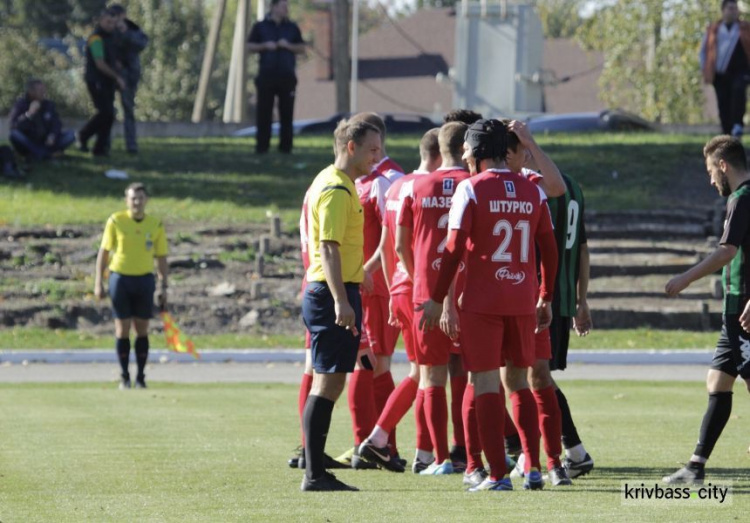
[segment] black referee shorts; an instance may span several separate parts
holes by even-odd
[[[355,310],[355,323],[358,333],[355,337],[352,332],[336,324],[335,305],[331,291],[326,282],[309,282],[305,289],[302,307],[303,318],[311,337],[311,352],[313,368],[318,374],[339,373],[348,373],[354,370],[360,342],[360,335],[362,328],[362,310],[359,284],[351,283],[345,284],[347,296],[350,306]]]
[[[553,315],[553,319],[549,328],[551,341],[552,357],[550,361],[550,370],[564,370],[567,366],[567,359],[570,336],[570,331],[572,323],[572,318],[557,315]]]
[[[744,331],[740,325],[739,320],[739,315],[735,314],[725,314],[723,317],[723,323],[721,333],[712,359],[711,368],[717,370],[721,371],[735,378],[739,375],[745,380],[750,379],[750,334]]]

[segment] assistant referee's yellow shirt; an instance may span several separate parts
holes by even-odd
[[[308,223],[308,248],[310,263],[307,272],[307,282],[322,282],[326,280],[321,261],[320,248],[320,241],[332,241],[338,243],[341,261],[343,283],[362,283],[364,275],[363,269],[364,259],[364,213],[357,194],[354,182],[343,172],[331,165],[319,173],[313,182],[309,190],[307,213]]]
[[[110,216],[106,224],[100,248],[111,252],[109,267],[110,271],[129,276],[137,276],[154,273],[154,257],[165,257],[168,252],[166,234],[162,223],[160,219],[147,215],[140,221],[135,221],[131,216],[129,211],[121,211]]]

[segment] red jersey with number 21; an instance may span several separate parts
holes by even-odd
[[[508,316],[535,314],[538,291],[535,237],[551,231],[552,225],[544,192],[532,182],[508,170],[491,169],[460,183],[453,198],[449,221],[449,228],[463,231],[469,236],[466,263],[467,271],[462,303],[463,310],[475,313]]]

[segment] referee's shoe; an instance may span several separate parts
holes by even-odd
[[[310,479],[305,473],[300,487],[301,491],[359,491],[359,489],[355,487],[347,485],[339,480],[331,473],[326,471],[321,477],[314,479]]]

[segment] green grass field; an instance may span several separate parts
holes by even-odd
[[[596,469],[587,477],[577,480],[572,488],[524,492],[517,480],[515,492],[471,494],[463,491],[460,476],[426,477],[377,471],[342,471],[337,476],[363,490],[359,493],[299,493],[302,472],[289,469],[285,462],[298,442],[296,387],[289,385],[180,385],[152,383],[150,390],[121,392],[106,384],[42,385],[0,385],[0,521],[322,521],[471,521],[484,520],[559,521],[742,521],[750,507],[750,482],[747,423],[750,406],[739,387],[734,412],[711,461],[708,480],[734,482],[733,504],[717,506],[697,501],[630,506],[621,504],[621,482],[654,482],[690,457],[705,404],[705,393],[701,383],[600,382],[566,382],[566,391],[585,444],[596,461]],[[333,455],[351,444],[349,416],[344,399],[336,408],[328,445]],[[412,461],[414,435],[411,412],[398,432],[401,452]]]
[[[268,209],[280,212],[287,227],[295,226],[304,191],[317,173],[332,161],[330,137],[298,137],[295,141],[295,154],[291,156],[272,154],[260,157],[253,154],[253,140],[225,138],[180,139],[148,138],[140,141],[140,153],[136,158],[124,154],[121,140],[116,141],[113,156],[105,161],[94,161],[87,155],[72,151],[61,162],[36,166],[26,182],[6,185],[0,193],[0,225],[24,225],[101,224],[116,209],[122,206],[122,190],[131,181],[146,182],[153,196],[150,211],[163,217],[172,225],[182,223],[238,224],[264,220]],[[541,135],[538,140],[564,171],[576,177],[585,189],[588,209],[648,209],[662,206],[661,193],[681,176],[695,176],[702,168],[702,147],[706,137],[636,133],[632,134]],[[408,171],[418,164],[418,136],[394,136],[388,138],[388,153]],[[128,181],[109,180],[103,174],[109,168],[123,169],[131,175]],[[617,171],[618,177],[613,180],[612,171]]]
[[[626,330],[594,330],[589,336],[581,338],[571,334],[570,348],[584,350],[611,349],[714,349],[718,335],[714,332],[674,331],[641,328]],[[73,330],[55,330],[33,327],[0,329],[0,350],[45,349],[94,349],[109,348],[112,344],[111,336],[99,336]],[[299,334],[282,335],[250,335],[244,334],[190,335],[199,350],[213,349],[276,348],[302,348],[304,343],[304,333],[300,322]],[[152,344],[153,348],[164,348],[163,336],[152,334]],[[403,341],[400,337],[398,346],[403,348]]]

